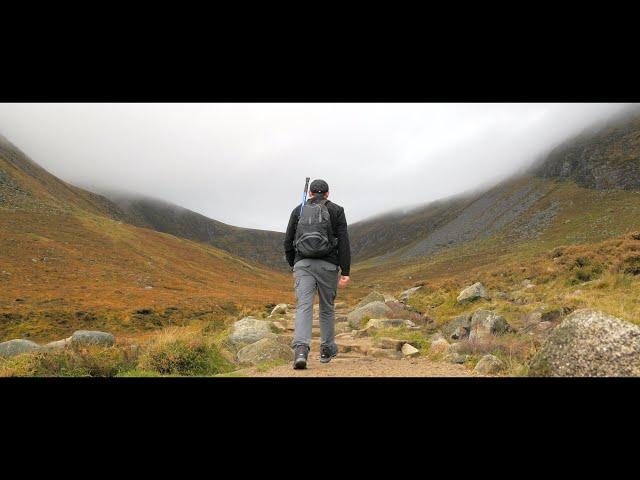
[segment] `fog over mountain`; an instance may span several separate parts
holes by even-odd
[[[531,164],[565,139],[629,106],[621,104],[228,104],[0,104],[0,132],[48,171],[69,182],[97,191],[123,191],[163,199],[235,226],[283,231],[292,208],[299,202],[305,176],[328,180],[333,200],[344,206],[350,223],[393,209],[422,204],[495,182]]]

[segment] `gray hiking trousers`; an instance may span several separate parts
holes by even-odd
[[[293,268],[295,275],[295,289],[297,300],[295,326],[295,335],[292,344],[294,348],[299,345],[310,346],[312,337],[313,305],[315,292],[317,289],[319,300],[319,320],[321,335],[321,344],[335,349],[335,324],[334,305],[339,277],[338,266],[321,259],[302,259],[295,263]]]

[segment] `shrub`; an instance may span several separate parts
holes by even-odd
[[[153,344],[143,355],[138,365],[139,369],[143,371],[152,371],[164,375],[204,376],[213,375],[231,370],[232,366],[229,361],[224,358],[217,346],[206,342],[202,337],[180,338],[165,335]]]
[[[575,261],[575,266],[582,268],[590,264],[591,263],[588,257],[577,257]]]
[[[66,350],[58,350],[54,351],[29,353],[12,357],[3,361],[0,365],[0,376],[53,377],[76,377],[80,376],[103,377],[112,377],[135,366],[135,361],[128,352],[121,348],[115,347],[104,348],[94,347],[77,352]]]
[[[634,275],[640,275],[640,256],[630,256],[625,259],[623,263],[623,269],[624,273]]]

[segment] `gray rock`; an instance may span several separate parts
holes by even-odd
[[[495,374],[501,371],[504,367],[504,363],[499,359],[493,355],[489,354],[483,356],[477,364],[474,370],[477,373],[488,375]]]
[[[113,346],[115,342],[115,339],[113,335],[109,333],[98,331],[79,330],[74,332],[70,342],[72,347],[75,348],[93,345],[106,347]]]
[[[278,361],[276,360],[292,361],[294,356],[293,350],[278,339],[269,337],[270,338],[263,338],[240,349],[237,354],[237,358],[240,363],[244,365],[257,365],[269,361]]]
[[[386,304],[380,301],[375,301],[361,307],[357,308],[348,314],[347,320],[352,327],[359,328],[361,322],[365,317],[374,318],[383,318],[389,315],[393,311]]]
[[[71,346],[71,341],[72,337],[69,337],[64,339],[56,341],[51,342],[46,344],[41,347],[44,351],[48,351],[59,350],[64,349],[70,346]]]
[[[549,310],[545,307],[540,307],[530,312],[525,318],[525,325],[531,325],[536,324],[540,322],[552,322],[556,321],[560,319],[564,316],[571,312],[571,307],[562,307],[556,308]]]
[[[470,302],[480,299],[490,299],[483,284],[478,282],[462,290],[457,298],[457,303]]]
[[[419,350],[413,346],[408,343],[405,343],[402,347],[401,351],[403,356],[408,357],[413,357],[418,355],[419,354]]]
[[[521,283],[522,286],[526,288],[534,288],[535,286],[535,284],[529,279],[524,279]]]
[[[469,356],[469,355],[452,352],[445,354],[445,355],[442,359],[448,362],[448,363],[459,364],[463,364],[468,360]]]
[[[357,304],[355,308],[359,308],[364,306],[372,302],[377,301],[385,303],[384,302],[386,301],[384,295],[376,291],[372,291]]]
[[[640,327],[631,323],[595,310],[583,309],[574,312],[552,331],[530,363],[529,376],[575,376],[579,377],[598,376],[640,376]]]
[[[36,351],[41,348],[38,344],[34,342],[29,340],[19,339],[15,339],[0,343],[0,357],[10,357],[24,353]]]
[[[422,286],[417,286],[412,288],[411,288],[404,291],[400,294],[399,299],[401,302],[405,302],[410,298],[417,292],[423,288]]]
[[[364,329],[371,328],[379,329],[390,328],[399,328],[404,327],[411,328],[416,326],[415,323],[410,320],[406,319],[399,319],[373,318],[368,321]]]
[[[471,327],[471,314],[464,314],[455,317],[441,326],[442,334],[447,338],[453,340],[459,340],[468,337]]]
[[[492,335],[500,335],[510,330],[510,327],[505,318],[492,311],[486,310],[478,310],[473,315],[471,321],[471,330],[469,336],[469,341],[471,342],[484,340],[488,338]]]
[[[271,331],[270,324],[271,322],[255,319],[251,317],[246,317],[233,323],[231,332],[229,338],[230,343],[235,346],[247,345],[258,341],[264,338],[275,337],[275,334]]]
[[[273,316],[278,315],[282,315],[286,314],[288,309],[288,305],[283,303],[284,304],[279,304],[275,306],[272,310],[270,315]]]

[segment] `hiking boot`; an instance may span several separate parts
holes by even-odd
[[[309,350],[309,347],[304,345],[300,345],[295,348],[295,355],[293,367],[295,369],[306,369]]]
[[[336,356],[338,352],[338,349],[336,345],[330,346],[326,346],[322,345],[321,348],[320,362],[322,363],[326,363],[330,362],[330,360]]]

